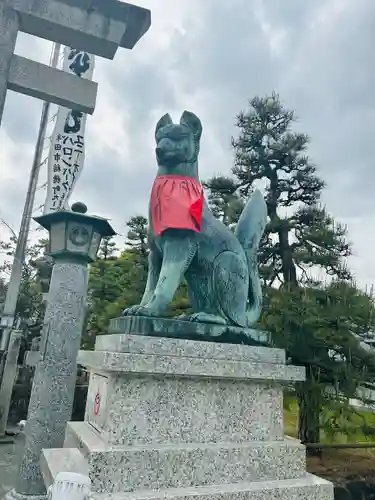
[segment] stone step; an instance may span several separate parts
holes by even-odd
[[[91,500],[138,500],[277,500],[333,500],[333,484],[310,474],[306,474],[304,478],[284,480],[251,482],[231,484],[223,484],[190,488],[173,488],[154,491],[147,490],[124,493],[115,493],[108,495],[108,493],[92,493]]]
[[[282,479],[292,479],[304,477],[306,473],[305,447],[296,440],[290,439],[281,441],[234,443],[210,443],[200,444],[196,443],[171,445],[123,446],[109,446],[90,425],[84,422],[68,422],[65,445],[71,447],[76,446],[87,460],[94,491],[99,492],[134,491],[141,488],[157,489],[164,488],[185,488],[202,485]]]
[[[305,379],[305,371],[304,367],[288,365],[281,363],[269,363],[239,360],[181,356],[173,356],[166,354],[138,354],[123,352],[93,351],[80,350],[78,357],[78,363],[91,369],[110,373],[134,375],[159,375],[173,377],[206,378],[224,380],[258,380],[284,383],[297,382]]]
[[[145,336],[124,334],[107,334],[96,336],[95,350],[100,351],[117,352],[150,355],[165,355],[179,357],[197,358],[238,361],[245,361],[266,363],[285,364],[285,351],[282,349],[267,347],[201,341],[199,342],[193,342],[183,339],[156,337],[148,337],[145,343]],[[112,321],[121,321],[126,318],[121,318]]]
[[[79,473],[85,475],[89,475],[89,470],[87,461],[82,454],[77,448],[63,448],[59,449],[43,449],[40,461],[42,474],[47,489],[53,483],[56,477],[59,472],[70,472]]]

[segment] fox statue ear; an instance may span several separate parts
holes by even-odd
[[[159,129],[160,129],[164,127],[173,123],[171,118],[169,114],[167,113],[161,117],[157,123],[155,131],[155,137]]]
[[[199,144],[202,133],[202,125],[200,119],[193,113],[185,110],[182,115],[180,120],[180,124],[186,126],[190,129],[194,136],[197,144]]]

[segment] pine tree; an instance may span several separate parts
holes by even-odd
[[[126,245],[130,247],[142,255],[147,255],[148,251],[148,244],[147,235],[148,225],[148,221],[143,215],[137,215],[130,218],[126,224],[129,229],[127,236]]]
[[[277,346],[286,349],[291,363],[306,366],[306,381],[296,385],[296,393],[299,404],[299,422],[298,437],[305,443],[319,443],[320,429],[332,434],[342,432],[347,433],[349,423],[353,414],[349,404],[351,398],[365,399],[362,388],[373,386],[375,373],[375,354],[364,347],[361,341],[370,331],[374,331],[374,301],[371,295],[361,291],[353,284],[337,280],[330,283],[312,287],[300,287],[289,289],[268,288],[266,296],[264,313],[262,319],[262,326],[272,332],[274,341]],[[340,416],[341,426],[337,425],[337,416]],[[336,423],[332,426],[333,418]]]
[[[83,344],[84,348],[92,348],[96,335],[106,333],[109,320],[120,315],[122,310],[132,305],[139,303],[146,283],[147,274],[147,270],[141,261],[141,256],[132,250],[127,249],[122,251],[118,257],[114,255],[106,259],[99,259],[90,266],[90,270],[88,292],[88,307],[87,328],[83,337]]]
[[[229,227],[238,222],[240,216],[244,206],[244,202],[243,199],[238,192],[239,185],[234,179],[222,176],[216,176],[203,183],[204,188],[208,191],[208,200],[213,214],[225,224]]]
[[[346,241],[346,228],[334,222],[323,207],[319,204],[324,182],[318,177],[315,167],[306,154],[309,139],[307,135],[291,130],[295,119],[294,112],[284,108],[277,94],[263,98],[257,97],[251,100],[249,110],[241,113],[237,116],[238,137],[231,139],[235,154],[235,164],[232,170],[242,195],[248,197],[256,182],[262,181],[266,183],[265,193],[270,221],[267,228],[260,255],[260,262],[264,271],[268,271],[268,284],[278,281],[288,286],[297,286],[298,282],[309,281],[307,270],[315,266],[323,267],[327,273],[347,279],[350,277],[342,258],[350,256],[350,248]]]
[[[112,236],[108,237],[105,237],[102,239],[98,253],[98,258],[104,260],[104,261],[113,257],[115,252],[118,250]]]
[[[331,359],[329,374],[322,381],[320,363],[327,358],[331,345],[328,340],[335,328],[319,329],[321,336],[317,337],[314,331],[322,317],[327,324],[331,306],[321,306],[316,296],[317,290],[327,296],[327,290],[321,292],[322,286],[314,276],[314,271],[320,270],[338,280],[347,280],[351,277],[346,265],[346,259],[350,254],[350,247],[346,239],[346,228],[335,222],[320,203],[321,193],[325,185],[317,174],[316,169],[306,154],[309,139],[307,135],[294,131],[292,127],[295,121],[294,112],[284,108],[275,92],[270,96],[253,98],[250,102],[249,109],[237,116],[238,137],[232,139],[235,156],[234,166],[232,170],[233,177],[214,179],[205,182],[209,192],[209,201],[215,215],[218,216],[217,199],[222,213],[235,196],[243,203],[250,195],[256,185],[263,184],[268,211],[269,221],[260,245],[259,257],[260,271],[265,283],[266,305],[262,321],[273,333],[277,344],[287,349],[296,364],[301,364],[306,367],[307,381],[296,388],[300,411],[299,438],[304,442],[319,442],[319,419],[323,402],[321,383],[331,384],[336,365]],[[343,339],[336,330],[335,341],[339,345]],[[232,198],[228,199],[228,186],[233,186],[229,194]],[[343,305],[342,315],[347,310]],[[352,333],[346,333],[352,339]],[[367,322],[362,318],[362,324]]]
[[[43,288],[42,284],[44,276],[38,264],[42,262],[42,252],[45,251],[47,240],[42,239],[32,245],[28,245],[26,249],[25,260],[22,270],[20,287],[15,314],[16,322],[19,322],[19,328],[24,331],[24,344],[30,343],[33,337],[39,336],[42,328],[45,306],[42,299]],[[17,236],[13,233],[9,239],[0,241],[0,252],[5,258],[0,266],[0,302],[5,302],[6,290],[11,272],[11,259],[6,259],[9,257],[14,257],[15,248],[17,243]],[[47,273],[50,278],[51,272],[50,266]],[[0,310],[3,310],[3,303],[0,303]]]

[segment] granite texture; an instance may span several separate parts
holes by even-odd
[[[295,439],[284,439],[283,416],[283,387],[285,383],[305,378],[303,369],[285,365],[284,351],[269,348],[120,334],[97,339],[96,351],[80,352],[79,362],[90,369],[90,384],[86,409],[85,422],[70,422],[67,426],[64,446],[78,451],[86,461],[92,485],[92,500],[192,499],[245,500],[333,500],[333,485],[306,473],[305,448]],[[62,460],[63,452],[57,449],[54,461]],[[94,419],[99,399],[99,419]]]
[[[86,0],[12,0],[12,3],[19,14],[21,27],[21,31],[65,45],[76,47],[91,54],[106,58],[113,59],[119,46],[125,48],[132,49],[138,41],[147,31],[151,24],[150,10],[116,0],[96,0],[90,9]]]
[[[307,474],[305,478],[287,480],[267,481],[261,481],[257,482],[207,486],[188,488],[179,488],[155,490],[141,490],[137,492],[117,493],[92,493],[92,500],[209,500],[333,500],[333,485],[329,482],[311,475]]]
[[[273,440],[283,440],[283,422],[282,391],[281,387],[270,384],[241,381],[206,379],[142,377],[138,376],[126,377],[119,376],[110,381],[111,388],[108,394],[106,416],[102,434],[108,443],[132,445],[140,444],[203,443],[237,442]]]
[[[15,490],[19,493],[27,495],[44,495],[46,491],[39,463],[42,449],[59,448],[63,446],[66,424],[70,419],[72,410],[77,369],[77,353],[79,349],[85,311],[85,304],[87,289],[87,267],[81,264],[58,262],[54,266],[44,324],[44,329],[40,348],[41,358],[36,369],[25,430],[26,442]]]
[[[274,363],[259,363],[244,361],[223,360],[210,358],[194,358],[163,355],[122,353],[101,351],[80,351],[78,360],[81,365],[100,371],[132,374],[140,374],[157,376],[192,377],[225,379],[277,381],[286,383],[305,380],[305,367],[288,366]]]
[[[95,351],[103,351],[150,355],[182,356],[190,358],[205,358],[221,360],[261,362],[268,363],[285,364],[285,350],[267,347],[250,346],[237,344],[229,344],[212,342],[200,341],[193,342],[185,339],[180,339],[157,337],[144,337],[123,332],[119,334],[110,334],[97,336],[95,347]],[[146,320],[146,318],[140,318],[139,319]],[[122,319],[131,319],[129,318],[119,318]]]
[[[162,445],[138,446],[109,446],[86,422],[73,422],[68,425],[65,446],[73,446],[75,450],[79,449],[87,459],[94,492],[134,491],[140,488],[148,488],[153,489],[196,486],[268,479],[286,479],[302,477],[306,474],[305,449],[298,441],[289,439],[284,441],[235,443]]]
[[[295,380],[304,380],[304,368],[285,366],[284,351],[270,348],[150,337],[142,336],[111,335],[97,340],[96,349],[109,349],[105,351],[80,351],[78,362],[91,369],[91,373],[109,377],[103,406],[105,413],[100,416],[99,429],[110,444],[125,444],[216,443],[276,440],[282,440],[283,431],[282,384]],[[85,419],[90,420],[93,404],[95,377],[91,377]]]
[[[59,77],[51,87],[50,77],[54,74],[51,68],[48,69],[47,79],[40,80],[38,72],[42,70],[46,72],[46,68],[38,63],[13,55],[17,36],[19,30],[60,44],[79,48],[91,54],[113,59],[119,47],[131,49],[147,31],[152,23],[150,10],[115,0],[108,0],[104,2],[96,2],[95,8],[88,9],[86,3],[76,0],[62,2],[53,0],[1,0],[0,5],[0,124],[2,118],[9,77],[14,90],[33,95],[29,90],[30,84],[26,81],[30,76],[28,70],[32,71],[33,81],[45,86],[35,97],[56,96],[61,90],[66,98],[65,104],[69,102],[69,97],[61,86],[60,79],[68,81],[69,76],[55,70]],[[74,107],[80,106],[79,95],[87,102],[87,97],[77,90],[83,83],[76,80],[71,89],[77,96]],[[94,83],[91,87],[91,93],[96,90]],[[92,105],[85,112],[92,112]],[[33,92],[38,89],[34,84]],[[11,63],[13,67],[10,75]],[[59,103],[55,98],[54,102]]]
[[[93,114],[95,108],[98,84],[84,78],[78,78],[74,75],[63,71],[18,55],[13,55],[11,62],[8,79],[8,89],[21,94],[36,98],[85,113]]]
[[[284,444],[276,444],[272,442],[254,445],[216,445],[172,447],[162,446],[158,448],[139,449],[133,446],[127,450],[121,450],[93,453],[88,457],[89,469],[94,491],[100,492],[133,491],[140,489],[154,489],[199,486],[210,484],[219,484],[246,481],[268,480],[297,478],[305,475],[304,451]]]
[[[251,328],[244,328],[233,326],[213,324],[200,322],[184,321],[177,319],[155,318],[151,318],[139,316],[127,316],[111,319],[109,327],[109,334],[145,335],[150,336],[205,341],[210,342],[231,343],[253,345],[261,345],[268,346],[271,340],[268,332]]]

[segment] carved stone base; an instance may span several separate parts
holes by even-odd
[[[266,346],[270,345],[270,333],[263,331],[254,329],[208,323],[193,322],[174,319],[160,318],[152,318],[137,316],[127,316],[116,318],[110,321],[109,330],[109,334],[123,334],[153,336],[158,337],[177,338],[189,340],[196,340],[225,343],[252,345],[261,345]]]
[[[90,371],[90,381],[84,422],[69,422],[66,431],[65,448],[42,450],[41,469],[47,487],[55,481],[58,473],[72,471],[90,475],[92,487],[91,500],[333,500],[333,485],[306,472],[305,448],[298,440],[284,437],[283,418],[283,386],[304,379],[304,368],[286,365],[284,350],[266,347],[127,334],[98,335],[94,351],[80,351],[78,361]],[[143,324],[151,321],[140,318]]]

